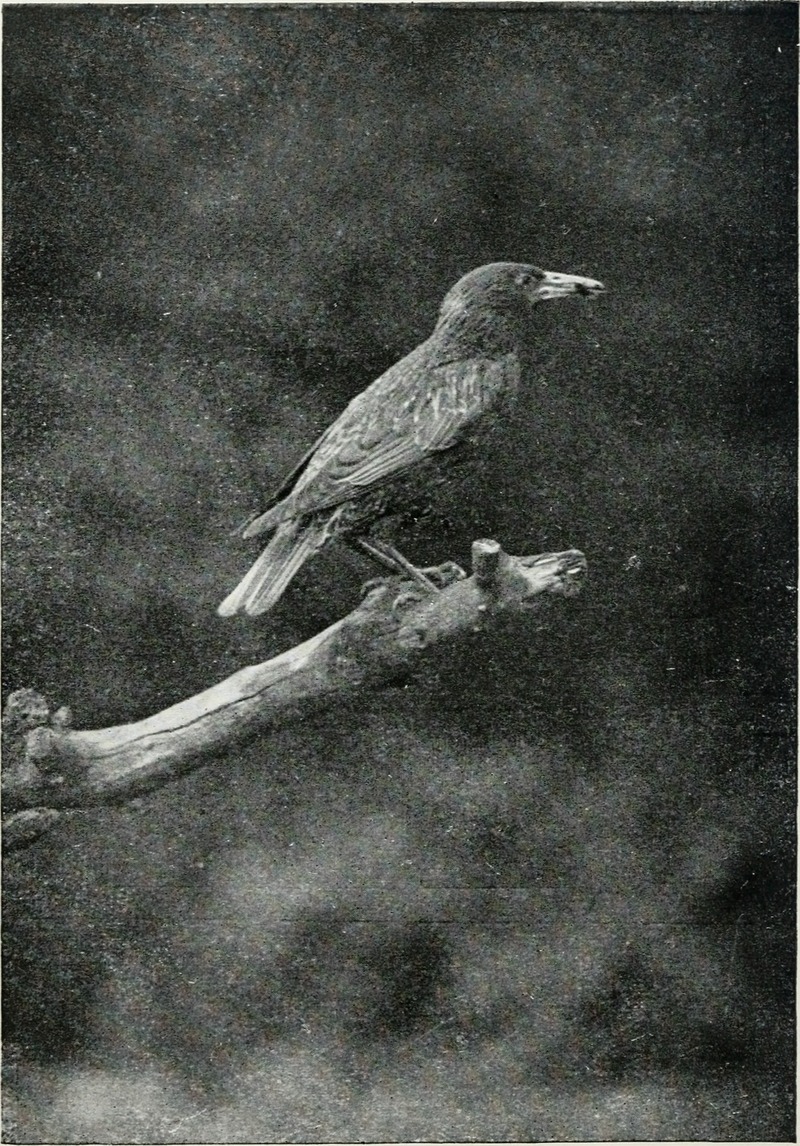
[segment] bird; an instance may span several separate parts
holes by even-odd
[[[402,514],[446,480],[451,463],[477,457],[483,437],[506,413],[520,386],[520,353],[533,307],[545,301],[573,296],[593,296],[605,291],[604,284],[594,279],[549,271],[525,263],[497,262],[478,267],[460,278],[444,297],[433,333],[353,399],[288,474],[266,508],[252,515],[238,531],[245,540],[271,533],[270,540],[249,571],[218,608],[220,616],[260,615],[273,607],[303,564],[337,537],[365,551],[385,565],[434,587],[425,572],[412,565],[392,544],[375,536],[377,523],[391,514]]]

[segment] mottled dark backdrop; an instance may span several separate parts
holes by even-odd
[[[592,567],[586,593],[433,670],[425,679],[264,739],[131,806],[77,815],[5,867],[8,1140],[137,1142],[290,1138],[782,1138],[792,1133],[794,518],[796,6],[413,8],[5,7],[5,688],[32,686],[73,707],[78,727],[94,727],[142,716],[301,639],[352,607],[369,566],[336,550],[306,568],[272,618],[222,622],[214,611],[253,555],[228,535],[346,401],[429,332],[442,293],[463,272],[487,260],[514,259],[604,279],[612,292],[595,304],[541,308],[539,368],[529,376],[498,474],[429,559],[462,558],[469,536],[495,535],[514,553],[580,546]],[[527,887],[525,896],[471,898],[447,888]]]

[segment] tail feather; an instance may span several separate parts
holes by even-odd
[[[291,510],[286,506],[289,499],[285,499],[263,513],[252,515],[241,527],[241,536],[246,539],[256,536],[278,526],[291,516]]]
[[[284,522],[279,526],[264,550],[239,584],[218,608],[218,614],[228,617],[243,612],[252,616],[265,612],[276,603],[294,576],[307,559],[323,545],[328,535],[328,521],[299,523],[295,521]]]

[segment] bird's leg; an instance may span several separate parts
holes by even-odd
[[[397,573],[404,573],[429,592],[439,592],[438,588],[431,579],[427,577],[425,573],[410,562],[396,549],[388,543],[379,540],[371,541],[358,537],[357,542],[369,555]]]

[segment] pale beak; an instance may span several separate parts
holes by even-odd
[[[543,278],[539,280],[535,294],[537,299],[545,300],[573,295],[584,295],[589,296],[604,292],[606,288],[602,282],[588,278],[552,272],[545,272]]]

